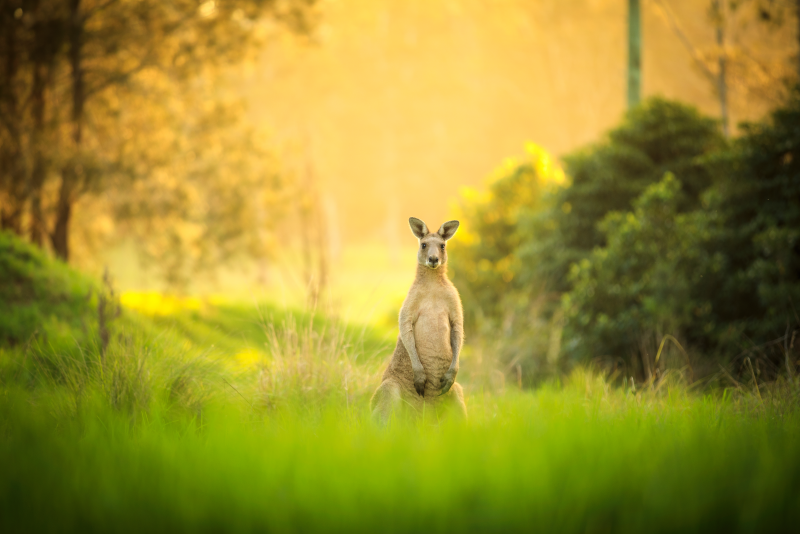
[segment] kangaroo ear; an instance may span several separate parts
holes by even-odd
[[[413,233],[418,239],[422,239],[426,235],[429,233],[426,224],[421,220],[410,216],[409,221],[409,225]]]
[[[438,231],[438,234],[446,241],[452,238],[455,234],[459,226],[459,221],[453,220],[444,223]]]

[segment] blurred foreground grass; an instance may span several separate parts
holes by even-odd
[[[168,314],[125,309],[117,316],[112,294],[77,275],[24,277],[29,267],[11,272],[18,290],[7,302],[46,302],[52,295],[92,286],[94,292],[64,310],[39,305],[36,310],[54,310],[33,334],[20,335],[0,346],[0,532],[63,531],[277,531],[425,532],[528,530],[547,532],[764,532],[793,530],[800,519],[800,418],[797,376],[754,389],[739,385],[727,390],[692,391],[675,372],[652,384],[613,387],[604,376],[583,368],[534,391],[491,385],[466,357],[459,378],[465,382],[470,419],[466,424],[424,416],[377,429],[369,420],[368,403],[394,341],[392,334],[318,315],[252,305],[172,299]],[[100,314],[104,314],[109,343],[103,342]],[[47,260],[31,256],[40,271],[48,269]],[[25,290],[30,282],[41,285],[35,293]],[[49,325],[58,325],[58,336],[49,335]]]
[[[397,424],[383,431],[369,424],[364,401],[348,407],[336,400],[310,408],[295,403],[278,412],[227,396],[206,403],[202,416],[178,415],[167,399],[155,400],[134,424],[127,412],[110,409],[100,393],[89,394],[72,418],[59,414],[57,392],[32,393],[4,386],[0,403],[0,453],[4,467],[0,476],[0,524],[4,532],[44,530],[73,531],[380,531],[384,532],[527,529],[551,532],[781,532],[800,519],[800,459],[797,454],[800,420],[794,412],[780,417],[767,410],[743,413],[735,401],[692,397],[678,390],[661,397],[644,398],[606,390],[602,380],[576,373],[565,388],[546,387],[534,393],[510,393],[500,397],[472,394],[468,401],[472,416],[467,426],[452,422]]]

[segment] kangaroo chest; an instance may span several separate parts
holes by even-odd
[[[451,328],[449,315],[449,309],[446,299],[434,297],[420,300],[415,323],[413,327],[417,351],[423,363],[436,361],[440,360],[449,364],[452,354],[450,343],[450,334]]]

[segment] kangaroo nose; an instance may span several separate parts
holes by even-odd
[[[436,257],[430,256],[429,258],[429,262],[433,264],[434,264],[438,263],[439,259]]]

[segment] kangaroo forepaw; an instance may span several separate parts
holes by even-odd
[[[441,391],[439,394],[439,396],[446,394],[451,388],[455,381],[455,374],[448,371],[442,378],[440,383]]]
[[[414,372],[414,386],[416,391],[420,396],[424,397],[426,378],[424,371]]]

